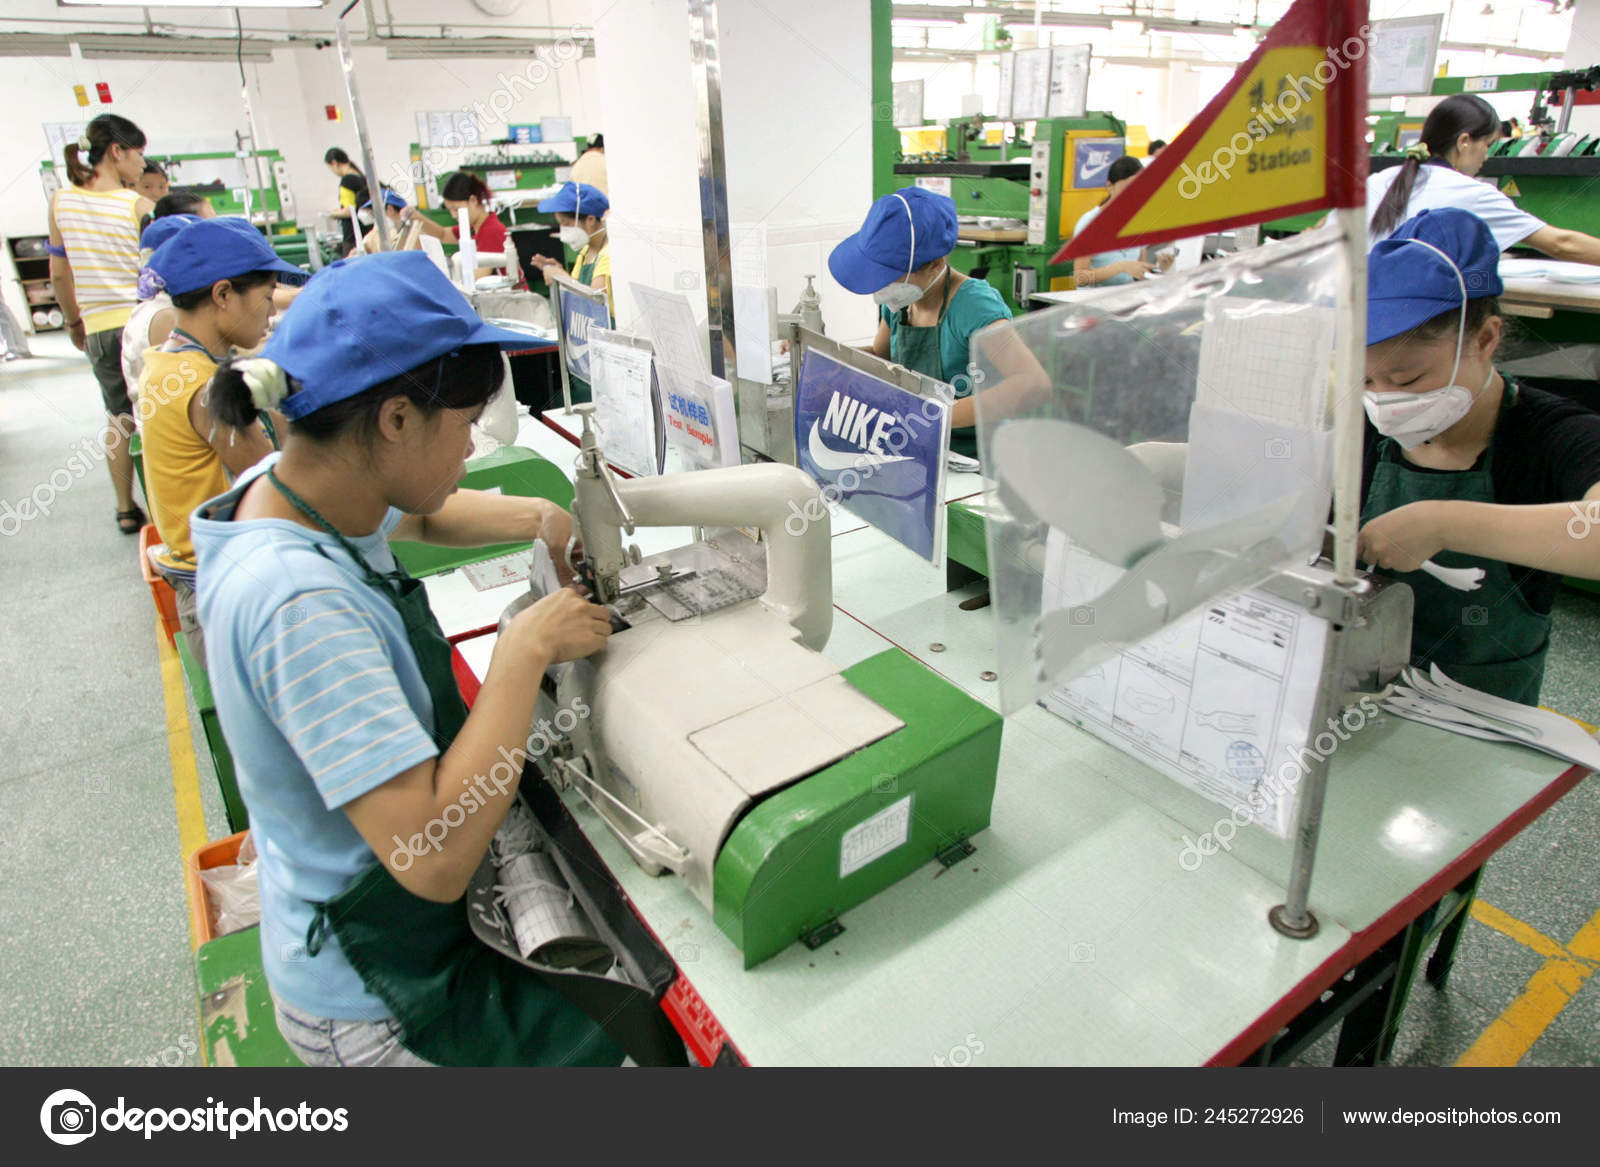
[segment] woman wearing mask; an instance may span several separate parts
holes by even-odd
[[[404,222],[417,222],[424,233],[445,242],[460,242],[460,229],[456,221],[462,208],[466,209],[471,237],[480,255],[505,253],[511,246],[506,228],[489,208],[493,195],[481,178],[465,172],[457,172],[448,178],[441,190],[442,201],[452,217],[452,225],[446,227],[421,214],[415,207],[406,207],[402,215]],[[476,276],[480,277],[498,274],[504,269],[480,265],[476,269]]]
[[[148,519],[132,499],[133,465],[127,443],[134,430],[133,412],[121,366],[122,330],[139,301],[137,287],[140,270],[140,226],[155,204],[133,188],[144,173],[145,135],[132,121],[110,113],[90,120],[78,142],[66,144],[64,155],[69,184],[56,192],[48,214],[48,246],[52,286],[74,346],[88,355],[109,417],[107,463],[116,496],[116,521],[123,534],[135,535]]]
[[[1127,284],[1155,270],[1157,266],[1143,260],[1141,248],[1127,248],[1074,260],[1074,279],[1078,288]],[[1100,205],[1084,213],[1078,221],[1073,235],[1081,233],[1099,214],[1102,209],[1116,199],[1142,169],[1140,161],[1125,154],[1113,161],[1109,167],[1107,195]],[[1171,263],[1171,258],[1165,258],[1161,266],[1163,271]]]
[[[1445,209],[1422,212],[1373,249],[1369,261],[1368,340],[1365,405],[1371,422],[1366,439],[1360,557],[1414,589],[1412,656],[1417,665],[1435,664],[1460,683],[1523,703],[1538,702],[1554,602],[1563,575],[1600,579],[1600,537],[1583,538],[1574,526],[1600,505],[1600,414],[1504,377],[1492,364],[1505,327],[1499,311],[1498,242],[1486,223],[1463,210]],[[1477,591],[1456,591],[1418,569],[1430,559],[1445,567],[1480,567],[1486,575]]]
[[[584,183],[568,182],[553,196],[540,202],[537,209],[542,213],[554,214],[559,225],[559,239],[577,253],[570,275],[579,283],[606,290],[608,306],[614,318],[615,310],[611,287],[611,266],[606,225],[603,220],[609,209],[608,197],[597,188]],[[536,258],[541,278],[550,268],[561,269],[556,259],[540,256]]]
[[[879,308],[879,325],[872,349],[875,354],[953,386],[956,398],[951,413],[951,450],[970,457],[977,455],[972,375],[968,372],[973,334],[992,323],[1012,318],[1008,306],[991,284],[953,271],[947,260],[957,241],[957,216],[953,200],[920,187],[909,187],[880,198],[872,206],[861,229],[833,248],[828,261],[834,280],[851,292],[871,295]],[[1005,386],[1023,393],[1048,388],[1048,377],[1013,332],[1004,329],[985,339],[984,354],[1005,376],[990,392]]]
[[[1581,232],[1553,227],[1516,206],[1502,191],[1476,178],[1501,130],[1501,122],[1494,108],[1479,95],[1462,93],[1445,98],[1427,116],[1419,143],[1408,149],[1403,164],[1369,175],[1367,182],[1367,205],[1374,208],[1369,225],[1369,247],[1384,239],[1402,223],[1429,209],[1454,208],[1473,213],[1487,225],[1499,251],[1518,245],[1530,247],[1556,259],[1600,264],[1600,240]]]

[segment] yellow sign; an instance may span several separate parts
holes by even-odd
[[[90,102],[85,86],[81,85],[74,85],[73,89],[77,104],[81,107],[87,107]]]
[[[1322,199],[1327,191],[1328,98],[1325,85],[1318,84],[1316,67],[1326,59],[1321,47],[1300,45],[1269,49],[1166,182],[1155,190],[1128,222],[1123,231],[1131,235],[1189,224],[1202,224]]]

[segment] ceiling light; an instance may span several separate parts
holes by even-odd
[[[272,42],[260,39],[245,38],[242,42],[234,38],[115,34],[94,34],[78,33],[71,37],[78,45],[83,59],[139,59],[205,61],[229,61],[270,62],[272,58]]]
[[[518,38],[488,37],[437,38],[409,37],[383,37],[380,42],[385,46],[387,59],[394,60],[429,59],[444,57],[473,57],[488,58],[529,56],[541,49],[548,51],[557,46],[555,42]],[[593,41],[575,41],[584,56],[594,56]]]
[[[61,35],[18,33],[8,33],[0,37],[0,57],[71,57],[70,37]]]
[[[326,0],[159,0],[159,5],[153,5],[147,0],[57,0],[57,6],[65,7],[146,8],[156,6],[167,8],[195,8],[278,9],[302,9],[323,7]]]

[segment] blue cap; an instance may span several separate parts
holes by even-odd
[[[834,279],[843,287],[858,294],[870,294],[907,275],[908,271],[951,253],[957,242],[957,214],[953,199],[913,185],[875,200],[860,230],[839,243],[830,254],[828,264]]]
[[[588,184],[568,181],[554,195],[541,201],[536,207],[540,213],[566,213],[578,215],[600,217],[605,215],[609,209],[609,202],[606,195],[596,187]]]
[[[177,295],[206,288],[218,281],[256,271],[272,271],[302,275],[300,269],[282,260],[258,230],[242,218],[221,217],[198,220],[184,226],[159,247],[147,263],[161,280],[168,294]]]
[[[407,205],[404,199],[391,189],[385,189],[383,193],[385,205],[398,210],[403,210]],[[365,210],[373,206],[370,197],[357,209]]]
[[[174,214],[155,219],[145,228],[140,237],[140,249],[145,250],[155,250],[183,228],[201,221],[199,216],[191,214]]]
[[[1501,295],[1504,287],[1497,270],[1501,250],[1485,222],[1469,212],[1453,208],[1425,210],[1399,226],[1393,234],[1372,248],[1368,260],[1368,344],[1373,345],[1403,334],[1445,312],[1462,310],[1464,285],[1467,300]]]
[[[289,420],[296,420],[467,345],[492,344],[504,349],[529,347],[528,335],[488,325],[475,313],[463,295],[422,251],[390,252],[338,261],[317,272],[306,284],[259,355],[275,362],[301,384],[278,407]]]

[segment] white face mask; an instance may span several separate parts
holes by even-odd
[[[561,241],[573,249],[580,249],[588,245],[591,240],[590,234],[575,224],[561,225],[558,235]]]
[[[1448,385],[1437,389],[1418,393],[1402,391],[1367,391],[1364,395],[1364,405],[1369,418],[1376,429],[1408,450],[1438,437],[1460,421],[1468,414],[1477,397],[1487,390],[1495,374],[1492,364],[1482,387],[1476,392],[1456,383],[1463,353],[1467,312],[1466,286],[1458,268],[1445,253],[1422,240],[1406,240],[1427,247],[1442,256],[1456,273],[1462,296],[1461,316],[1455,359]]]
[[[902,202],[910,221],[910,252],[906,277],[876,291],[872,295],[875,304],[889,308],[891,312],[899,312],[922,299],[927,289],[909,282],[915,260],[915,226],[910,207],[906,199],[898,193],[894,196]]]

